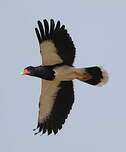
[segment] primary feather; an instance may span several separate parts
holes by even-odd
[[[44,25],[39,21],[38,20],[38,25],[39,29],[35,28],[36,33],[40,46],[40,52],[42,56],[42,61],[43,65],[52,65],[60,63],[63,63],[68,65],[72,65],[75,57],[75,48],[73,42],[64,25],[61,26],[60,23],[60,21],[57,22],[56,27],[54,22],[55,21],[51,19],[50,22],[50,27],[49,29],[49,25],[47,21],[48,20],[44,20]]]

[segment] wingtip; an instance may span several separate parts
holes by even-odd
[[[47,19],[43,19],[43,22],[48,22]]]
[[[63,25],[62,24],[61,29],[65,29],[65,25]]]
[[[41,24],[42,24],[40,20],[37,21],[38,25]]]
[[[58,132],[58,129],[53,129],[54,134],[55,136]]]
[[[37,27],[34,28],[36,32],[37,28]]]
[[[60,28],[60,21],[58,19],[56,26],[55,30],[61,29]]]
[[[54,21],[54,19],[52,17],[50,20]]]

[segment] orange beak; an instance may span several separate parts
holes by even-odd
[[[20,73],[23,75],[28,75],[32,73],[28,70],[26,69],[25,69]]]

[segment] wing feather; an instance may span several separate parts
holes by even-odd
[[[48,35],[49,37],[49,25],[46,19],[42,22],[44,22],[45,32],[46,39],[49,39]]]
[[[55,23],[53,19],[51,19],[50,22],[50,29],[47,20],[43,20],[44,24],[44,26],[39,20],[38,23],[39,30],[35,29],[36,33],[40,46],[40,50],[42,57],[42,61],[43,65],[50,65],[62,63],[69,65],[72,65],[74,60],[75,54],[75,47],[72,40],[70,36],[65,28],[65,26],[60,24],[60,21],[58,21],[55,27]],[[48,55],[48,59],[47,57]],[[52,57],[53,55],[53,59]],[[49,48],[51,49],[48,49]]]
[[[40,34],[37,28],[35,28],[35,30],[39,43],[43,42],[42,41]]]
[[[44,99],[40,97],[40,108],[39,112],[38,127],[37,127],[39,130],[36,134],[40,132],[43,132],[43,134],[47,132],[49,136],[53,131],[55,135],[56,133],[57,135],[58,130],[62,129],[62,125],[65,123],[65,119],[67,119],[68,115],[69,114],[72,107],[74,101],[74,97],[73,82],[71,81],[63,81],[61,82],[54,82],[57,89],[55,89],[54,94],[56,95],[49,94],[47,93],[51,90],[46,90],[45,88],[45,92],[42,91],[43,96],[50,96],[50,98],[46,98],[45,100],[41,100]],[[41,81],[45,81],[45,84],[43,85],[47,85],[51,87],[53,86],[51,85],[46,83],[49,83],[44,80]],[[49,111],[48,112],[48,113],[45,112]],[[51,99],[53,100],[48,100]],[[42,89],[44,89],[43,87]],[[53,89],[54,91],[54,88]],[[50,104],[47,104],[48,103]]]
[[[55,24],[53,19],[51,19],[50,22],[50,33],[52,39],[52,35],[54,31]]]
[[[56,26],[55,30],[60,30],[60,21],[58,21]]]
[[[42,42],[45,38],[45,36],[43,26],[41,22],[39,21],[38,20],[38,24],[41,36]]]
[[[40,108],[39,111],[39,120],[40,122],[44,122],[45,119],[47,119],[52,109],[53,105],[55,101],[55,97],[59,89],[60,89],[59,84],[60,82],[56,80],[50,81],[46,80],[42,80],[42,92],[40,96],[40,100],[39,107]]]

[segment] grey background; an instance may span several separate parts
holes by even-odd
[[[125,82],[126,74],[125,70],[126,42],[126,2],[122,0],[87,0],[65,0],[61,1],[57,0],[49,1],[38,0],[34,1],[28,0],[2,0],[0,2],[0,84],[0,152],[26,152],[51,151],[60,152],[68,151],[103,152],[126,152],[126,104],[125,93],[126,87]],[[40,65],[41,61],[38,43],[34,30],[38,20],[46,19],[52,18],[56,20],[60,20],[66,27],[71,35],[77,50],[76,57],[74,65],[81,67],[100,65],[105,67],[109,72],[110,79],[108,84],[101,88],[91,86],[78,81],[74,81],[75,95],[75,102],[72,110],[63,128],[56,136],[52,135],[34,136],[32,129],[36,127],[38,112],[38,101],[40,93],[40,79],[20,75],[21,70],[29,65]]]

